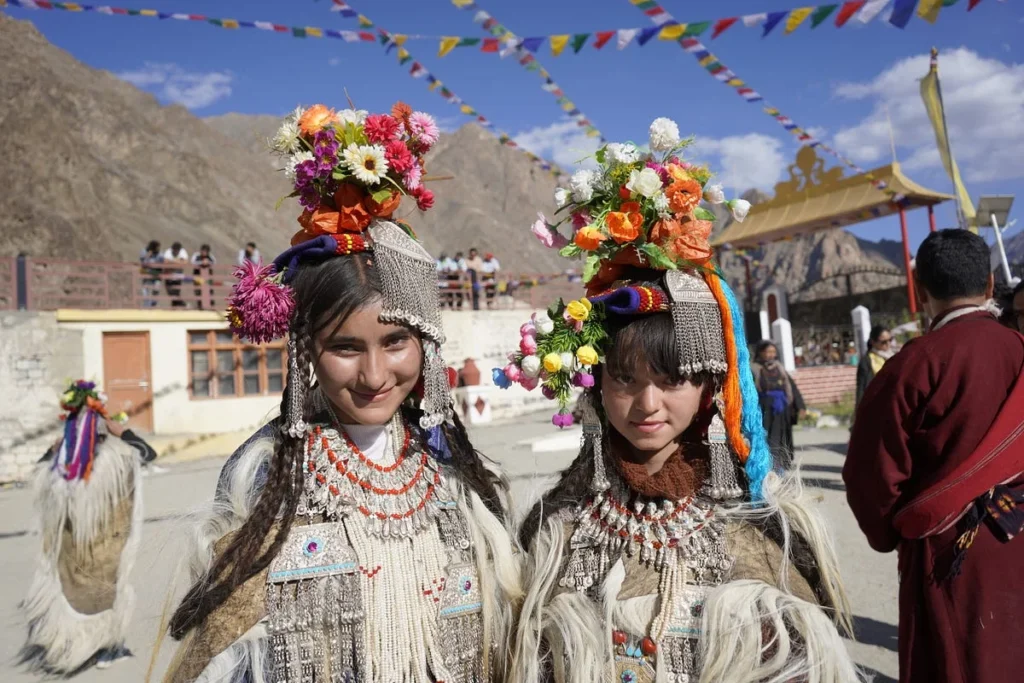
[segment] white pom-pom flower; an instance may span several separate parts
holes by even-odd
[[[593,197],[594,186],[596,179],[596,175],[594,171],[588,170],[579,170],[570,178],[570,186],[574,201],[578,203],[584,203],[590,201]]]
[[[362,125],[365,121],[368,115],[367,110],[344,109],[337,112],[337,116],[339,121],[342,125],[351,124],[358,126]]]
[[[281,125],[271,142],[271,146],[274,151],[283,154],[290,154],[296,151],[299,146],[299,136],[300,132],[297,123],[289,117]]]
[[[559,187],[555,190],[554,197],[557,207],[561,208],[566,205],[569,199],[569,191],[564,188]]]
[[[669,204],[667,196],[663,193],[660,192],[653,197],[653,205],[661,218],[666,218],[670,216]]]
[[[704,200],[715,205],[723,203],[725,200],[725,194],[721,184],[713,184],[705,187],[703,194]]]
[[[609,143],[606,147],[606,154],[608,159],[615,164],[630,164],[639,160],[640,154],[639,150],[632,143]]]
[[[541,359],[535,355],[530,355],[523,358],[520,364],[520,366],[524,374],[529,378],[536,378],[539,376],[541,368]]]
[[[552,334],[554,327],[554,323],[546,313],[544,313],[535,319],[534,324],[537,332],[543,335]]]
[[[678,145],[680,141],[680,136],[678,127],[676,123],[670,119],[663,117],[659,117],[653,121],[649,128],[650,146],[653,151],[667,151],[672,149]]]
[[[747,216],[751,207],[751,205],[749,201],[741,199],[734,199],[729,202],[728,205],[734,219],[738,222],[742,222]]]
[[[661,192],[662,184],[661,178],[657,172],[650,168],[645,168],[641,170],[632,170],[628,181],[625,187],[632,192],[650,198]]]
[[[576,361],[574,354],[570,352],[563,352],[560,354],[561,364],[561,368],[563,372],[571,373],[575,365]]]

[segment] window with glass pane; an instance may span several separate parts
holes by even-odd
[[[284,382],[283,365],[283,351],[280,349],[272,349],[265,349],[264,360],[266,369],[267,385],[267,391],[270,393],[279,393],[283,391]]]
[[[217,366],[217,394],[222,397],[236,394],[235,383],[234,350],[216,350]]]
[[[193,398],[228,398],[279,394],[284,390],[285,374],[285,350],[281,342],[260,346],[245,345],[228,331],[222,330],[188,331],[190,381]]]
[[[216,331],[216,343],[219,345],[225,345],[223,344],[234,345],[235,343],[235,338],[232,332],[228,331]]]
[[[194,331],[189,333],[189,343],[193,345],[207,345],[209,342],[209,331]]]
[[[242,349],[241,353],[243,376],[243,392],[245,395],[260,394],[259,368],[260,352],[258,348],[252,347]]]
[[[190,354],[192,382],[192,392],[194,396],[198,396],[209,397],[211,388],[210,381],[210,374],[209,351],[198,351],[192,350]]]

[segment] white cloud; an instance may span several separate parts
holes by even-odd
[[[961,48],[940,54],[940,72],[943,100],[954,154],[966,180],[976,182],[1024,177],[1024,128],[1019,124],[1024,118],[1024,66],[982,57],[970,49]],[[942,168],[934,137],[920,96],[919,82],[928,72],[929,56],[920,55],[897,62],[868,82],[839,84],[834,93],[842,99],[870,101],[874,105],[871,113],[859,124],[840,130],[835,136],[836,147],[857,161],[866,164],[884,162],[890,155],[889,118],[905,169]]]
[[[462,125],[466,122],[466,118],[461,116],[442,116],[440,117],[435,117],[435,122],[437,123],[439,130],[443,133],[453,133]]]
[[[594,168],[595,162],[591,157],[601,145],[599,139],[586,136],[583,128],[579,127],[575,121],[567,120],[557,122],[548,126],[535,128],[515,134],[514,139],[517,144],[539,156],[550,160],[570,172],[579,168]]]
[[[179,104],[191,109],[201,109],[220,99],[230,96],[233,76],[230,72],[189,72],[174,64],[146,62],[141,69],[116,74],[122,79],[142,89],[151,91],[162,100]]]
[[[751,188],[770,190],[780,178],[788,162],[783,150],[785,146],[782,140],[772,136],[756,133],[720,138],[697,138],[688,149],[687,159],[705,161],[716,174],[716,181],[739,194]]]
[[[340,65],[342,60],[338,57],[332,57],[328,60],[328,64],[332,67],[335,67]]]

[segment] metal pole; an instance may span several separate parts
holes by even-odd
[[[23,252],[16,257],[15,279],[16,301],[18,310],[26,310],[29,306],[29,297],[27,271],[27,255]]]
[[[932,204],[927,207],[929,222],[929,228],[932,233],[936,232],[936,222],[934,212],[934,208]]]
[[[997,220],[995,213],[990,213],[991,221],[995,234],[1001,262],[1002,268],[1006,283],[1012,285],[1012,280],[1007,258],[1005,251],[1000,229]]]
[[[901,206],[899,211],[904,260],[907,282],[907,293],[910,313],[915,316],[917,312],[917,306],[916,297],[914,289],[913,276],[911,265],[911,259],[909,245],[909,240],[905,209]]]

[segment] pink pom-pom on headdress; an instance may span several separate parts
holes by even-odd
[[[231,330],[240,338],[256,344],[264,343],[284,337],[288,332],[295,305],[292,289],[281,282],[281,274],[276,274],[273,265],[254,264],[248,261],[235,269],[235,276],[238,280],[228,301],[229,305],[227,315]]]

